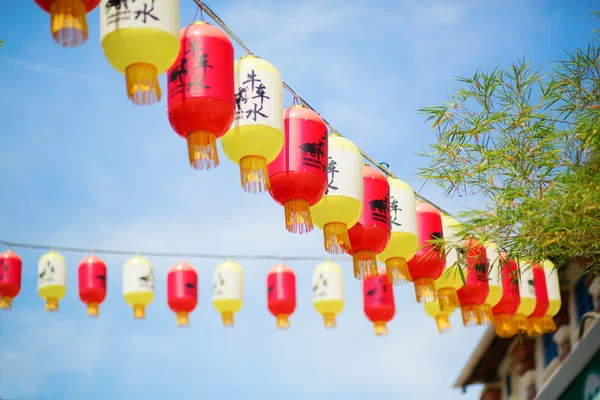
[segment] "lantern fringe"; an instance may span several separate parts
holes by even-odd
[[[477,326],[488,325],[490,322],[488,318],[486,318],[486,310],[485,305],[478,305],[472,304],[470,305],[465,305],[461,306],[461,311],[463,323],[464,327],[472,327]]]
[[[128,66],[125,71],[127,91],[129,99],[136,105],[150,105],[159,102],[162,94],[158,80],[157,68],[153,65],[146,63],[136,63]]]
[[[99,304],[94,302],[91,302],[87,304],[87,315],[91,317],[98,317],[99,315]]]
[[[228,327],[233,327],[234,325],[234,314],[231,312],[222,312],[221,315],[223,326]]]
[[[513,321],[515,325],[516,329],[516,333],[523,334],[521,335],[527,334],[527,330],[528,326],[527,319],[524,315],[519,314],[515,314],[513,318]]]
[[[353,253],[353,259],[354,275],[356,279],[366,279],[373,276],[378,276],[378,269],[377,264],[376,257],[375,253],[369,250],[362,250]]]
[[[536,337],[540,336],[544,333],[542,319],[537,317],[530,317],[528,318],[527,319],[527,335],[530,337]]]
[[[451,315],[456,309],[460,307],[460,302],[457,293],[456,289],[449,287],[439,289],[437,293],[438,296],[438,300],[441,312]]]
[[[0,301],[0,309],[5,310],[10,310],[12,307],[12,297],[6,296],[1,296]]]
[[[145,318],[145,306],[142,304],[135,304],[133,307],[134,319],[141,320]]]
[[[51,34],[56,42],[66,48],[79,46],[88,40],[88,27],[86,17],[86,9],[83,0],[54,0],[50,6],[51,28]]]
[[[374,324],[374,330],[376,335],[379,336],[388,336],[389,332],[388,333],[387,325],[385,321],[375,321]]]
[[[189,162],[192,167],[197,170],[207,170],[212,168],[216,168],[219,164],[219,160],[216,142],[216,136],[214,133],[207,131],[195,131],[188,134],[187,138]]]
[[[325,313],[324,315],[323,313],[324,320],[324,324],[325,328],[330,329],[332,329],[336,327],[336,315],[332,313]]]
[[[251,156],[246,156],[240,159],[240,168],[241,184],[245,192],[256,193],[270,190],[270,182],[268,174],[266,159],[260,156],[250,155]]]
[[[288,315],[281,314],[276,316],[277,328],[281,330],[290,328],[289,317]]]
[[[492,307],[489,304],[485,303],[487,304],[483,304],[483,311],[484,325],[490,325],[494,324],[494,316],[492,311]]]
[[[553,317],[549,316],[543,316],[542,321],[541,320],[543,333],[550,333],[555,332],[557,328],[553,319]]]
[[[429,278],[422,278],[414,280],[414,285],[416,300],[418,303],[429,304],[438,301],[437,291],[436,291],[433,279]]]
[[[45,312],[55,312],[59,311],[59,302],[57,298],[55,297],[49,297],[46,300]]]
[[[313,223],[310,211],[310,207],[308,201],[301,199],[293,199],[284,203],[285,217],[286,228],[288,232],[299,234],[307,233],[313,230]]]
[[[350,252],[350,242],[346,223],[337,222],[333,222],[324,225],[323,229],[324,237],[324,246],[326,251],[331,254],[345,254]]]
[[[411,277],[406,260],[400,257],[393,257],[385,261],[388,280],[392,285],[403,285],[407,283],[412,281]]]
[[[518,329],[517,328],[517,324],[512,316],[505,314],[499,314],[494,316],[494,320],[495,330],[497,335],[502,338],[509,338],[513,336],[517,333]]]
[[[449,320],[449,315],[448,315],[444,313],[437,316],[436,317],[436,323],[439,335],[440,334],[441,334],[449,332],[452,330],[451,324]]]
[[[180,327],[185,327],[189,326],[190,322],[189,319],[189,314],[190,313],[181,311],[176,313],[177,321],[177,325]]]

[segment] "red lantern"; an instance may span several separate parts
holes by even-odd
[[[19,293],[21,289],[22,269],[22,262],[19,256],[11,250],[7,250],[0,254],[0,309],[10,310],[12,306],[12,301]]]
[[[86,18],[86,14],[96,8],[101,0],[35,0],[39,7],[51,14],[51,32],[55,41],[65,47],[74,47],[84,43],[88,37],[88,27]]]
[[[464,327],[488,324],[492,322],[493,318],[489,309],[484,305],[489,292],[488,275],[489,266],[485,247],[477,240],[471,238],[466,240],[465,244],[466,256],[466,270],[465,285],[457,291],[460,303],[463,322]]]
[[[492,310],[496,332],[499,337],[506,338],[514,336],[517,332],[517,327],[512,318],[519,307],[520,303],[520,297],[518,275],[518,266],[515,260],[508,259],[505,254],[501,254],[502,297],[500,301]]]
[[[79,291],[79,295],[82,302],[87,305],[87,312],[88,316],[98,317],[99,313],[99,306],[104,300],[106,296],[107,286],[107,269],[105,263],[99,258],[94,255],[90,255],[80,263],[78,269]]]
[[[416,298],[417,302],[427,304],[438,301],[436,288],[433,282],[442,275],[446,262],[446,258],[443,246],[439,243],[433,242],[434,240],[443,239],[443,231],[441,215],[437,208],[428,203],[422,202],[416,202],[417,222],[418,242],[419,248],[414,257],[407,262],[410,275],[413,280]]]
[[[268,165],[268,170],[271,186],[269,191],[273,199],[279,204],[284,206],[286,227],[289,232],[302,234],[309,232],[314,228],[309,207],[316,204],[323,196],[327,188],[328,140],[327,129],[324,122],[316,112],[301,106],[292,106],[284,111],[284,128],[285,136],[283,148],[276,159]]]
[[[547,313],[549,306],[549,298],[545,273],[543,267],[539,264],[532,264],[533,272],[533,282],[536,299],[536,305],[534,311],[527,317],[528,325],[527,334],[531,337],[541,336],[544,332],[542,323],[542,319]]]
[[[234,53],[232,44],[226,34],[218,28],[205,22],[196,22],[180,30],[181,42],[181,49],[177,60],[168,71],[168,114],[171,125],[177,134],[187,139],[189,162],[194,169],[208,169],[218,166],[219,162],[216,144],[216,140],[225,134],[233,122],[235,108],[234,75]]]
[[[351,247],[349,254],[353,255],[354,275],[357,279],[364,279],[370,276],[378,276],[376,256],[386,248],[391,236],[390,207],[390,186],[385,176],[376,169],[367,165],[363,165],[363,206],[361,215],[358,222],[348,230]]]
[[[295,311],[296,303],[296,278],[292,269],[283,264],[278,264],[269,271],[267,278],[267,303],[269,311],[276,317],[278,329],[285,329],[289,328],[289,316]]]
[[[368,277],[364,280],[363,287],[363,293],[364,311],[368,319],[373,322],[376,335],[381,336],[386,336],[388,332],[386,323],[391,321],[395,314],[395,304],[394,300],[393,287],[389,284],[386,269],[383,267],[378,267],[378,275]]]
[[[176,313],[178,326],[189,326],[189,315],[196,307],[198,299],[197,287],[198,281],[198,275],[192,266],[184,262],[180,262],[170,269],[167,276],[167,298],[168,304],[171,310]]]

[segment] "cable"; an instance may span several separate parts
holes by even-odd
[[[217,23],[220,27],[250,55],[255,55],[229,28],[217,14],[209,7],[200,0],[193,0],[195,4],[199,7]],[[337,134],[343,136],[319,113],[307,102],[301,97],[288,85],[283,81],[283,87],[299,101],[304,106],[319,114],[329,129],[331,133]],[[393,178],[398,179],[390,170],[361,150],[360,151],[362,156],[374,166],[388,176]],[[442,213],[451,216],[453,215],[438,206],[434,203],[425,198],[416,192],[414,192],[417,198],[437,208]]]

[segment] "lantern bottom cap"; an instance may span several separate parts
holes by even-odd
[[[282,329],[290,329],[289,316],[284,314],[281,314],[276,316],[277,328],[281,330]]]
[[[92,302],[87,304],[87,315],[91,317],[98,317],[99,315],[99,304],[95,302]]]
[[[178,312],[176,313],[177,319],[177,325],[180,327],[185,327],[189,326],[190,322],[189,321],[189,313],[187,312]]]
[[[479,304],[470,304],[461,306],[461,311],[463,323],[464,327],[469,327],[487,325],[491,323],[488,316],[489,315],[485,304],[477,305]]]
[[[392,285],[403,285],[407,283],[412,281],[412,279],[408,267],[406,259],[399,257],[390,258],[385,262],[388,280]]]
[[[527,335],[530,337],[536,337],[541,336],[544,332],[543,330],[542,319],[538,317],[531,317],[527,318]]]
[[[326,251],[331,254],[345,254],[350,252],[350,243],[347,226],[344,222],[332,222],[324,225],[323,229],[324,239],[324,246]]]
[[[59,302],[58,298],[54,297],[49,297],[46,300],[45,312],[55,312],[59,310]]]
[[[374,321],[374,330],[376,335],[379,336],[387,336],[388,334],[387,323],[384,321]]]
[[[232,312],[222,312],[221,315],[223,326],[228,327],[233,327],[234,325],[234,313]]]
[[[217,139],[215,133],[207,131],[195,131],[188,134],[186,138],[188,147],[188,155],[190,166],[197,170],[206,170],[217,167],[219,164],[219,158],[216,143]]]
[[[157,69],[154,65],[146,63],[135,63],[126,67],[125,72],[127,91],[128,96],[134,105],[150,105],[159,102],[162,94],[158,80],[158,74]]]
[[[13,298],[9,296],[2,296],[0,299],[0,309],[6,310],[10,310],[12,307],[12,300]]]
[[[414,285],[416,300],[419,303],[427,304],[434,303],[438,300],[437,293],[435,287],[433,278],[420,278],[413,281]]]
[[[54,0],[50,8],[51,24],[51,32],[54,39],[57,43],[64,47],[74,47],[82,44],[88,39],[88,27],[86,17],[86,9],[83,0]]]
[[[330,329],[332,329],[336,327],[336,315],[333,313],[327,313],[323,314],[325,328]]]
[[[286,230],[289,232],[297,234],[303,234],[308,233],[313,230],[313,223],[310,211],[310,206],[308,201],[301,199],[293,199],[284,203]]]
[[[255,193],[259,193],[270,190],[270,182],[267,167],[267,162],[265,158],[261,156],[249,155],[248,156],[242,157],[239,162],[240,168],[241,185],[245,192]]]
[[[550,333],[554,332],[558,329],[557,328],[552,316],[547,315],[543,317],[541,322],[542,324],[542,328],[544,333]]]
[[[497,335],[502,338],[509,338],[513,336],[517,333],[518,329],[517,328],[517,324],[512,316],[505,314],[497,314],[499,315],[494,315],[494,319],[495,329]]]
[[[144,319],[145,317],[145,306],[141,304],[135,304],[133,307],[133,309],[134,319],[139,320]]]
[[[448,287],[446,288],[442,288],[438,290],[437,294],[441,312],[451,314],[458,308],[460,307],[460,303],[456,289]]]
[[[439,314],[436,318],[436,323],[439,335],[440,334],[450,332],[452,328],[449,319],[449,315],[445,314]]]
[[[368,250],[360,250],[352,253],[353,259],[354,275],[356,279],[360,279],[362,280],[379,275],[377,264],[376,255],[374,251]]]

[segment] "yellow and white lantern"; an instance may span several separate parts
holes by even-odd
[[[59,310],[59,302],[66,294],[67,267],[65,258],[60,254],[54,251],[51,251],[41,256],[38,263],[38,291],[43,300],[47,303],[45,309],[48,312],[54,312]]]
[[[135,319],[145,319],[145,308],[154,300],[154,281],[152,265],[149,260],[141,256],[137,255],[127,260],[124,265],[122,275],[122,285],[124,298],[127,304],[133,307],[134,315]]]
[[[322,315],[324,319],[324,324],[326,328],[335,328],[336,324],[336,316],[341,313],[344,307],[344,294],[343,271],[338,265],[330,261],[327,261],[320,264],[314,269],[312,277],[313,293],[313,305],[318,313]]]
[[[231,260],[227,260],[219,264],[215,270],[213,275],[212,300],[215,309],[221,314],[223,325],[227,327],[232,327],[234,323],[234,314],[240,310],[243,302],[244,282],[244,272],[241,266],[237,263]]]

